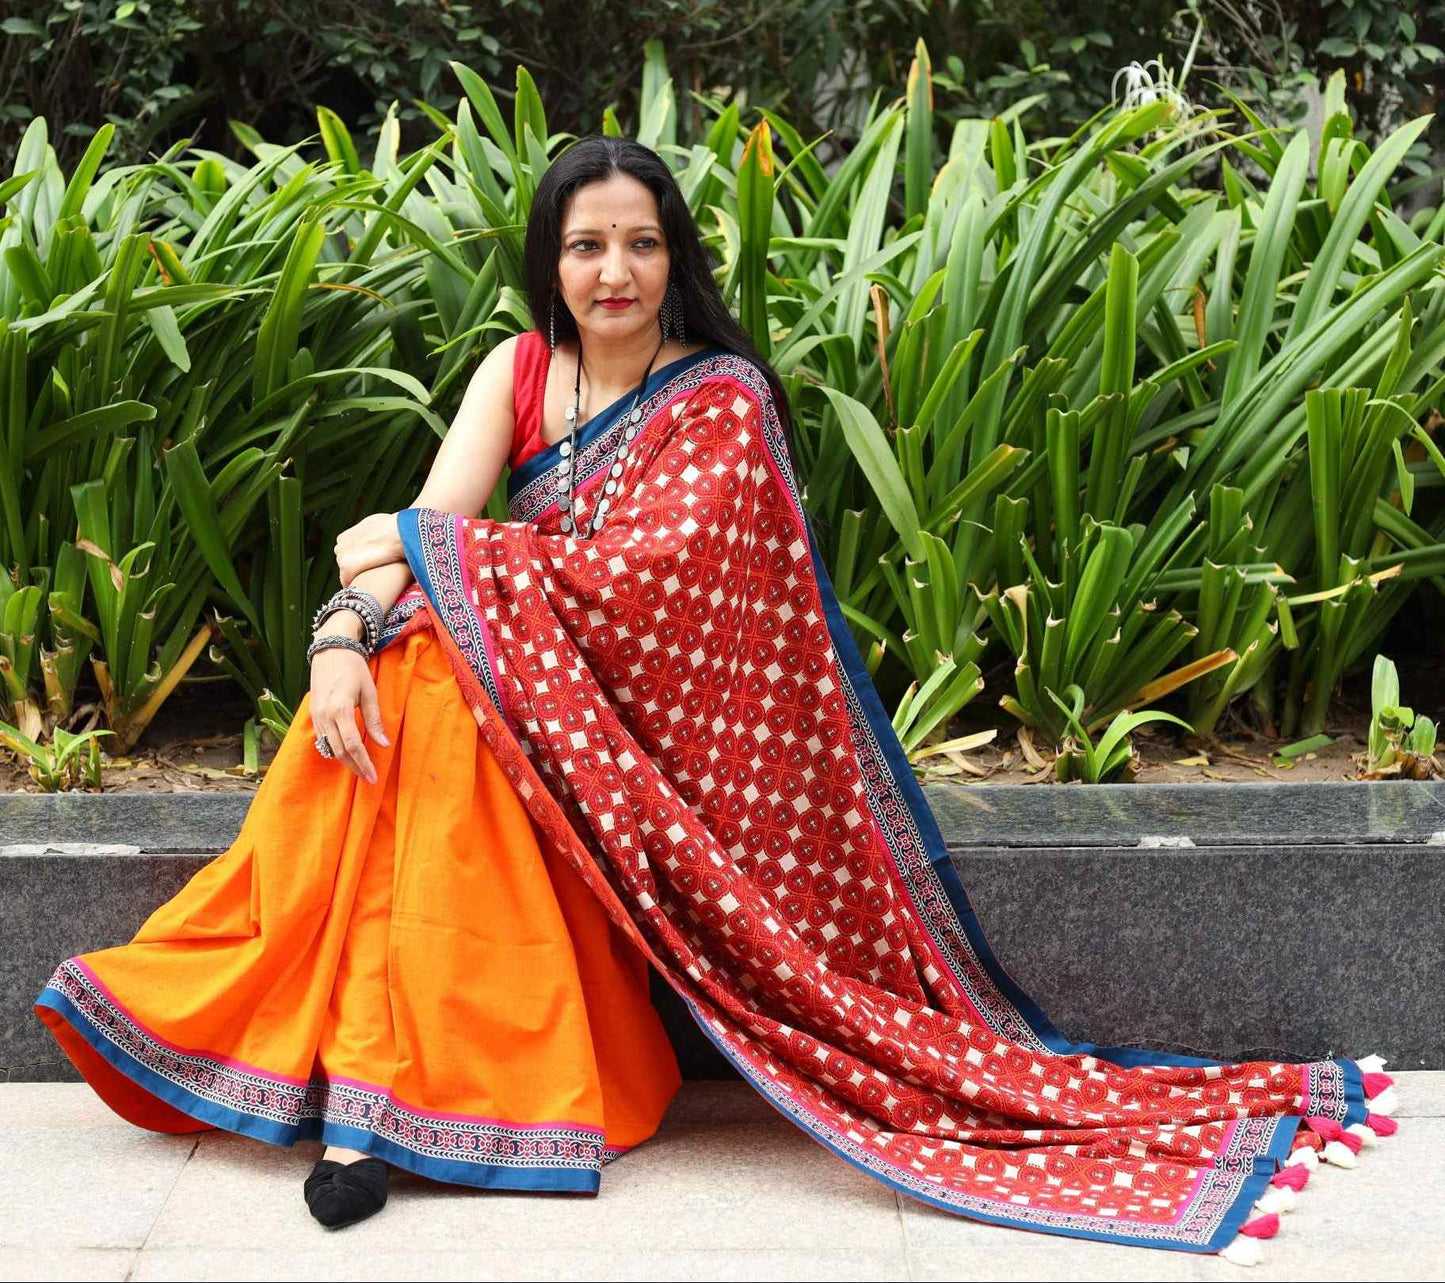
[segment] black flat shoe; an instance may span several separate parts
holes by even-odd
[[[318,1161],[304,1183],[304,1197],[313,1217],[328,1228],[340,1228],[363,1220],[379,1211],[386,1204],[388,1189],[388,1165],[382,1160],[372,1157],[345,1164],[325,1159]]]

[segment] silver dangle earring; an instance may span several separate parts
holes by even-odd
[[[680,293],[675,282],[671,282],[667,289],[661,311],[661,321],[662,335],[665,340],[674,335],[680,343],[685,343],[684,326]]]
[[[549,348],[554,352],[556,347],[555,330],[555,311],[556,295],[554,290],[549,307]]]

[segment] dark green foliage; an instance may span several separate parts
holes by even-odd
[[[1331,71],[1346,69],[1359,137],[1372,144],[1405,120],[1433,109],[1445,86],[1440,33],[1445,32],[1445,0],[1292,0],[1252,7],[1207,0],[1046,0],[739,0],[726,6],[683,0],[515,0],[499,5],[470,0],[0,0],[0,169],[9,170],[24,122],[39,114],[54,122],[59,161],[69,169],[101,123],[115,124],[114,160],[135,163],[183,138],[238,159],[244,154],[226,123],[238,119],[277,143],[293,143],[315,132],[315,106],[325,104],[353,131],[371,132],[396,101],[405,148],[424,147],[436,134],[420,103],[450,116],[459,98],[444,65],[455,58],[476,69],[509,105],[509,68],[529,67],[559,129],[579,134],[598,130],[609,107],[628,128],[635,127],[646,38],[665,41],[688,133],[697,135],[710,117],[705,104],[736,99],[784,114],[806,139],[834,131],[817,152],[825,163],[852,148],[870,100],[902,82],[920,37],[935,51],[935,108],[939,122],[1020,110],[1033,124],[1064,136],[1110,101],[1115,71],[1133,61],[1182,65],[1202,21],[1188,94],[1208,106],[1223,103],[1215,81],[1246,100],[1267,122],[1297,124]],[[1445,134],[1439,122],[1403,166],[1423,177]]]

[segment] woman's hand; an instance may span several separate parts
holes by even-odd
[[[375,786],[377,776],[356,723],[356,708],[360,706],[367,731],[373,740],[383,745],[391,744],[383,728],[375,685],[367,659],[344,647],[327,647],[316,652],[311,661],[310,715],[317,736],[325,735],[336,758],[360,777]],[[323,633],[341,633],[361,639],[363,628],[360,618],[348,609],[333,614],[322,626]]]
[[[336,542],[335,551],[341,586],[346,587],[359,574],[374,567],[406,560],[399,532],[396,513],[373,513],[340,533]]]

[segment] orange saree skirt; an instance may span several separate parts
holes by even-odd
[[[315,751],[308,694],[250,806],[236,842],[151,915],[131,942],[62,962],[34,1006],[83,1075],[117,1113],[139,1126],[172,1133],[222,1128],[280,1144],[311,1138],[364,1151],[435,1179],[484,1187],[598,1191],[602,1166],[652,1135],[681,1083],[677,1060],[649,996],[648,963],[535,825],[482,737],[433,629],[411,633],[369,658],[389,747],[366,740],[379,782],[373,786]]]

